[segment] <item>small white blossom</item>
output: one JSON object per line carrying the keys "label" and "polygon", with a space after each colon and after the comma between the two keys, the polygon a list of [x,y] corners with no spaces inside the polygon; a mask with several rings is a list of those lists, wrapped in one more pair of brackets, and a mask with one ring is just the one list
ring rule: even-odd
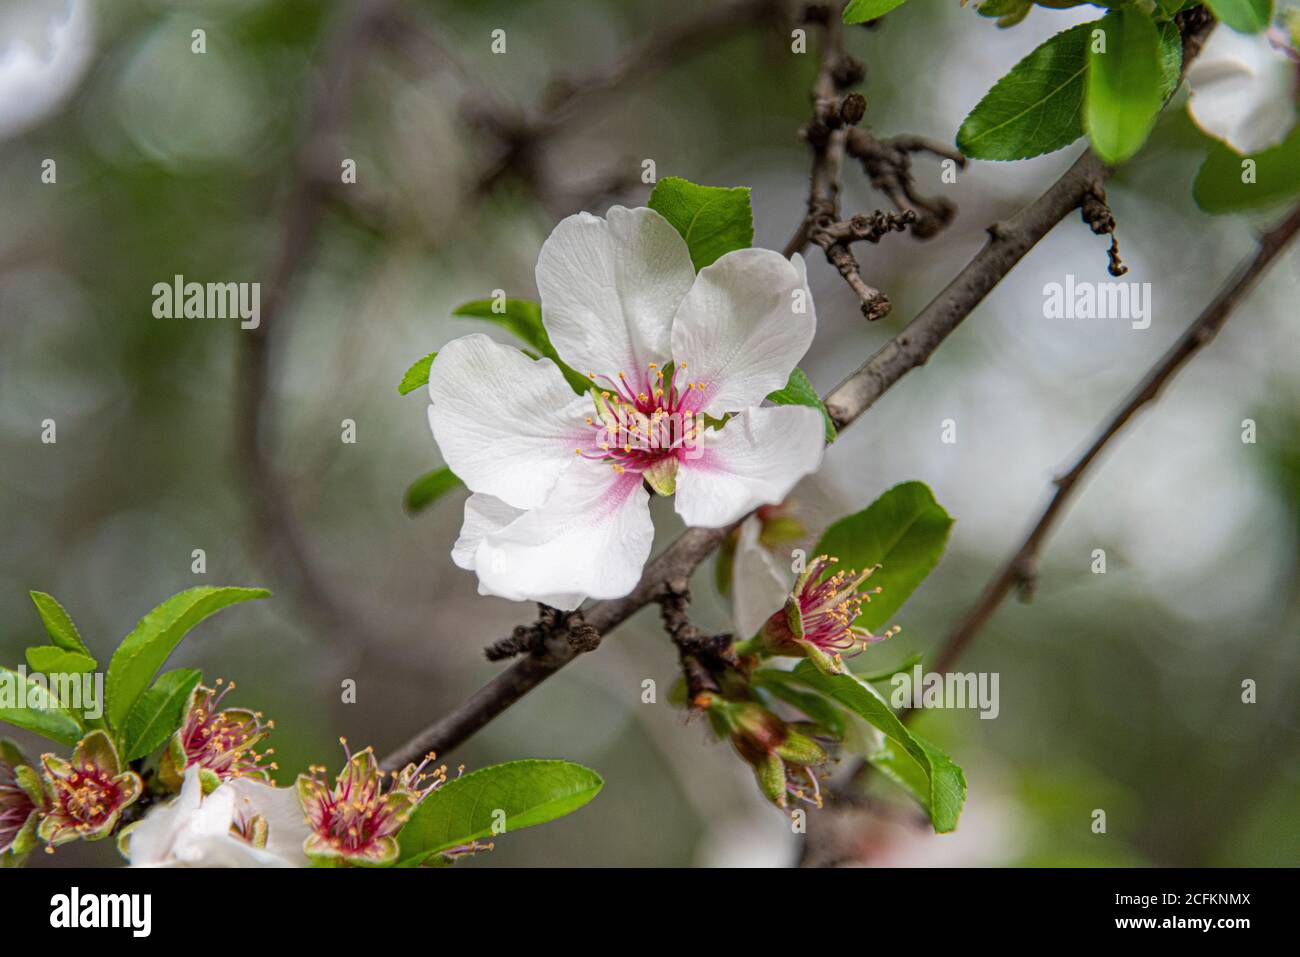
{"label": "small white blossom", "polygon": [[799,479],[819,467],[824,443],[824,424],[817,410],[801,406],[759,407],[766,395],[782,387],[812,341],[816,321],[802,258],[756,248],[732,251],[696,274],[684,239],[657,211],[615,207],[603,219],[583,212],[559,223],[541,250],[536,271],[544,326],[561,360],[592,379],[595,396],[576,397],[556,365],[476,334],[457,339],[440,350],[430,369],[430,427],[448,465],[474,493],[466,504],[464,526],[452,554],[458,566],[477,572],[480,593],[574,609],[586,598],[619,598],[635,586],[654,539],[646,487],[674,496],[676,512],[691,526],[725,527],[760,505],[781,501]]}
{"label": "small white blossom", "polygon": [[1214,29],[1200,54],[1190,66],[1186,77],[1190,92],[1188,106],[1191,117],[1207,135],[1223,141],[1241,154],[1257,153],[1284,140],[1296,122],[1296,96],[1300,73],[1300,65],[1284,34],[1276,29],[1254,34],[1239,33],[1222,24]]}
{"label": "small white blossom", "polygon": [[122,834],[122,845],[132,867],[288,867],[307,866],[309,862],[302,845],[310,833],[296,790],[275,787],[250,778],[235,778],[226,782],[204,797],[197,765],[187,768],[179,797],[153,809],[140,821]]}

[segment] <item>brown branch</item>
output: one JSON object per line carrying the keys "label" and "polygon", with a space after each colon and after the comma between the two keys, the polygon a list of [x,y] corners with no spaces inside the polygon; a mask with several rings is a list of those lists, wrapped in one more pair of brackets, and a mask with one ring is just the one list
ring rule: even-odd
{"label": "brown branch", "polygon": [[[1052,482],[1055,488],[1043,512],[1015,552],[1006,561],[944,643],[931,669],[938,674],[949,672],[1008,595],[1015,588],[1028,601],[1035,587],[1038,560],[1045,542],[1089,467],[1096,461],[1105,447],[1145,405],[1154,401],[1166,385],[1192,357],[1212,341],[1240,301],[1251,291],[1263,274],[1300,231],[1300,207],[1295,208],[1281,224],[1261,237],[1257,253],[1240,266],[1214,299],[1160,359],[1098,431],[1096,437],[1071,468]],[[853,803],[861,796],[863,781],[871,766],[859,758],[838,787],[829,789],[838,803]],[[901,720],[909,721],[916,710],[904,709],[898,713]]]}
{"label": "brown branch", "polygon": [[1295,208],[1283,223],[1262,236],[1256,254],[1239,268],[1212,301],[1171,348],[1161,358],[1102,427],[1085,452],[1067,472],[1054,480],[1055,489],[1044,511],[1018,549],[1003,566],[946,641],[932,669],[941,673],[950,669],[1011,590],[1018,589],[1027,597],[1033,593],[1038,559],[1044,542],[1080,483],[1081,478],[1111,440],[1147,404],[1155,400],[1165,386],[1191,358],[1212,341],[1240,301],[1251,291],[1262,275],[1300,231],[1300,207]]}
{"label": "brown branch", "polygon": [[[1108,170],[1088,152],[1044,194],[1009,221],[990,228],[991,241],[902,332],[826,396],[826,405],[840,430],[854,421],[907,372],[921,364],[1039,240],[1080,203],[1093,184],[1103,179]],[[446,754],[575,658],[579,654],[566,643],[548,636],[541,649],[521,659],[489,682],[446,717],[422,731],[384,759],[384,767],[397,767],[430,751]],[[585,620],[604,637],[638,610],[668,594],[669,582],[686,579],[718,546],[733,527],[720,529],[689,529],[647,566],[636,588],[624,598],[593,602],[585,611]]]}
{"label": "brown branch", "polygon": [[[1095,196],[1111,171],[1088,150],[1048,190],[1012,218],[989,228],[990,241],[899,334],[824,397],[825,404],[838,429],[848,427],[909,371],[921,365],[1029,251],[1072,210],[1079,208],[1087,196]],[[575,649],[569,642],[548,638],[541,649],[524,657],[490,681],[454,711],[417,734],[382,761],[385,767],[398,767],[431,751],[444,753],[456,747],[584,651],[592,648]],[[585,621],[603,637],[641,608],[669,593],[669,582],[687,579],[736,525],[721,529],[689,529],[648,565],[634,590],[624,598],[594,602],[585,611]],[[1184,70],[1214,21],[1179,19],[1184,33]]]}

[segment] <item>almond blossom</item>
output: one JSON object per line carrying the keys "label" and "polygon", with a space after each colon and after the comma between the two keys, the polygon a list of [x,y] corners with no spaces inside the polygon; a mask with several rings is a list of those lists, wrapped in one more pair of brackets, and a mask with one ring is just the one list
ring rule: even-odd
{"label": "almond blossom", "polygon": [[143,820],[121,832],[118,845],[134,867],[305,867],[310,863],[303,846],[310,833],[295,788],[279,788],[248,777],[231,778],[205,797],[199,765],[191,765],[185,772],[180,795],[171,802],[151,809]]}
{"label": "almond blossom", "polygon": [[561,360],[592,380],[589,396],[575,396],[557,365],[476,334],[453,340],[438,353],[429,371],[430,427],[448,465],[473,492],[466,504],[464,526],[451,555],[460,567],[477,572],[480,593],[574,609],[585,599],[620,597],[634,588],[652,545],[649,492],[674,496],[675,509],[688,526],[725,527],[759,506],[781,501],[797,481],[820,465],[825,427],[817,410],[801,406],[759,407],[766,395],[782,387],[814,338],[815,316],[802,258],[755,248],[732,251],[696,274],[685,240],[657,211],[614,206],[603,219],[583,212],[560,222],[542,247],[536,271],[544,327]]}
{"label": "almond blossom", "polygon": [[1200,54],[1187,70],[1187,81],[1190,91],[1188,110],[1193,120],[1208,135],[1224,141],[1242,155],[1255,153],[1282,142],[1296,123],[1296,102],[1300,84],[1300,58],[1284,31],[1274,28],[1255,34],[1242,34],[1220,23],[1212,32]]}

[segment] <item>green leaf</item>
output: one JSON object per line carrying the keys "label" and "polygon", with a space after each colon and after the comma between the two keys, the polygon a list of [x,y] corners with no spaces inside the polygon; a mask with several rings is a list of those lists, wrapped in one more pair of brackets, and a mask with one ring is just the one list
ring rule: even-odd
{"label": "green leaf", "polygon": [[1256,33],[1266,28],[1272,20],[1272,0],[1204,0],[1217,19],[1235,31],[1242,33]]}
{"label": "green leaf", "polygon": [[28,647],[25,655],[30,671],[46,674],[82,674],[95,671],[99,665],[94,658],[80,652],[71,651],[52,645]]}
{"label": "green leaf", "polygon": [[1162,101],[1167,101],[1176,90],[1181,80],[1182,60],[1182,41],[1181,34],[1176,24],[1172,22],[1166,22],[1159,25],[1160,61],[1161,80],[1160,87],[1160,94]]}
{"label": "green leaf", "polygon": [[997,25],[1001,28],[1006,28],[1014,25],[1024,20],[1034,5],[1033,0],[984,0],[977,6],[977,12],[984,17],[997,19]]}
{"label": "green leaf", "polygon": [[784,405],[798,404],[817,409],[823,417],[826,433],[826,441],[831,444],[837,436],[837,430],[823,402],[804,372],[796,367],[791,373],[787,383],[783,388],[768,395],[767,399],[775,404]]}
{"label": "green leaf", "polygon": [[[44,736],[66,745],[74,745],[81,737],[82,727],[71,714],[59,706],[53,695],[31,677],[0,666],[0,720]],[[21,690],[25,682],[26,686],[25,699]]]}
{"label": "green leaf", "polygon": [[31,600],[34,604],[50,640],[63,649],[70,651],[79,651],[83,654],[90,655],[90,650],[83,641],[72,618],[54,598],[43,592],[29,592]]}
{"label": "green leaf", "polygon": [[860,23],[876,19],[907,2],[907,0],[851,0],[843,13],[843,22],[847,24]]}
{"label": "green leaf", "polygon": [[845,721],[843,713],[836,705],[823,697],[794,686],[798,681],[791,672],[773,668],[764,668],[754,671],[751,677],[753,683],[769,692],[774,696],[800,710],[810,719],[823,727],[836,739],[842,739],[845,733]]}
{"label": "green leaf", "polygon": [[399,394],[405,395],[428,384],[429,369],[438,352],[435,351],[415,362],[404,374],[398,387]]}
{"label": "green leaf", "polygon": [[966,786],[963,771],[940,750],[911,734],[880,694],[866,682],[851,674],[828,675],[819,670],[810,660],[798,663],[793,674],[808,687],[839,702],[882,732],[917,764],[923,772],[928,788],[924,791],[925,803],[936,831],[942,833],[955,829],[964,799]]}
{"label": "green leaf", "polygon": [[887,681],[897,674],[911,671],[915,665],[921,662],[923,656],[919,653],[911,654],[899,664],[890,668],[864,673],[856,673],[861,680],[871,682]]}
{"label": "green leaf", "polygon": [[837,521],[828,528],[817,544],[815,553],[838,557],[842,568],[864,569],[879,563],[882,567],[874,573],[868,584],[881,587],[883,591],[864,604],[856,623],[874,630],[887,623],[939,560],[945,546],[953,520],[935,500],[929,488],[920,482],[907,482],[890,489],[864,510]]}
{"label": "green leaf", "polygon": [[196,669],[175,669],[160,676],[153,686],[141,694],[128,715],[122,737],[122,760],[128,762],[147,755],[162,746],[181,725],[189,697],[201,679],[201,672]]}
{"label": "green leaf", "polygon": [[753,241],[753,224],[749,187],[724,188],[698,185],[678,177],[667,177],[657,182],[647,204],[666,218],[686,241],[696,271],[711,264],[726,253],[750,247]]}
{"label": "green leaf", "polygon": [[509,331],[540,355],[554,361],[576,393],[585,394],[591,386],[590,380],[564,363],[551,343],[542,321],[541,305],[530,300],[506,299],[503,304],[500,300],[488,299],[464,303],[453,311],[453,316],[480,319],[496,323]]}
{"label": "green leaf", "polygon": [[90,652],[84,644],[74,623],[64,608],[51,596],[43,592],[31,591],[30,595],[53,644],[68,651],[79,652],[90,657]]}
{"label": "green leaf", "polygon": [[432,471],[416,479],[408,488],[405,495],[405,507],[409,514],[415,514],[427,507],[447,492],[462,485],[462,481],[447,466]]}
{"label": "green leaf", "polygon": [[[1220,141],[1213,141],[1195,180],[1193,194],[1197,204],[1205,211],[1214,214],[1231,213],[1255,207],[1265,206],[1300,193],[1300,125],[1297,125],[1281,144],[1248,156],[1242,156]],[[1253,182],[1243,182],[1248,169],[1247,160],[1253,161]]]}
{"label": "green leaf", "polygon": [[521,760],[484,768],[447,782],[423,800],[399,834],[402,866],[416,866],[435,854],[494,834],[493,828],[504,812],[504,834],[550,821],[573,812],[592,800],[604,784],[599,775],[584,767],[561,760]]}
{"label": "green leaf", "polygon": [[1018,160],[1045,154],[1065,147],[1083,134],[1082,115],[1089,35],[1099,21],[1077,25],[1050,38],[1025,57],[995,84],[963,122],[957,136],[957,145],[966,156],[987,160]]}
{"label": "green leaf", "polygon": [[932,822],[938,820],[955,828],[966,795],[966,782],[963,771],[945,753],[929,742],[913,734],[913,739],[926,754],[934,781],[922,766],[905,750],[890,742],[878,752],[867,757],[868,762],[910,794],[930,814]]}
{"label": "green leaf", "polygon": [[108,718],[112,727],[120,731],[135,702],[188,631],[211,614],[232,604],[268,597],[270,591],[254,588],[200,586],[189,589],[171,597],[147,614],[123,640],[113,655],[107,675]]}
{"label": "green leaf", "polygon": [[1101,20],[1098,29],[1103,33],[1089,47],[1087,83],[1085,102],[1085,124],[1095,152],[1107,163],[1119,163],[1133,156],[1148,138],[1162,103],[1162,63],[1159,34],[1153,20],[1133,7],[1122,7],[1111,11]]}

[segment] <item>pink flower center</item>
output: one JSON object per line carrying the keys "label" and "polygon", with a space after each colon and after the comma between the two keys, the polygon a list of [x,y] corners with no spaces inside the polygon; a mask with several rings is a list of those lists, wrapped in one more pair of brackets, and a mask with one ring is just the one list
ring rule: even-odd
{"label": "pink flower center", "polygon": [[79,769],[74,767],[66,778],[51,776],[56,794],[56,803],[62,815],[82,825],[93,828],[107,820],[121,802],[123,795],[112,776],[88,762]]}
{"label": "pink flower center", "polygon": [[805,640],[828,652],[835,654],[857,654],[868,645],[887,639],[898,631],[896,627],[876,636],[867,629],[855,625],[863,604],[870,601],[872,596],[881,592],[882,588],[863,589],[862,585],[880,565],[869,568],[862,572],[837,570],[830,574],[825,574],[839,561],[835,558],[822,555],[816,557],[801,577],[796,589]]}
{"label": "pink flower center", "polygon": [[35,806],[25,790],[17,784],[13,768],[6,764],[0,762],[0,849],[9,845],[28,819]]}
{"label": "pink flower center", "polygon": [[261,765],[262,760],[273,753],[273,748],[260,753],[253,750],[255,744],[273,729],[274,722],[262,720],[261,714],[243,711],[220,711],[221,700],[235,687],[233,681],[219,692],[204,688],[206,695],[191,711],[181,732],[181,739],[186,755],[186,766],[196,765],[211,770],[223,779],[245,775],[264,775],[266,771],[275,769],[275,764]]}
{"label": "pink flower center", "polygon": [[[598,413],[585,420],[592,430],[588,447],[574,450],[581,457],[609,463],[615,472],[641,473],[666,460],[690,458],[695,452],[706,421],[699,410],[704,400],[704,383],[687,381],[687,365],[669,366],[667,374],[652,362],[639,379],[619,372],[617,377],[589,375],[599,388]],[[603,381],[609,388],[598,385]]]}

